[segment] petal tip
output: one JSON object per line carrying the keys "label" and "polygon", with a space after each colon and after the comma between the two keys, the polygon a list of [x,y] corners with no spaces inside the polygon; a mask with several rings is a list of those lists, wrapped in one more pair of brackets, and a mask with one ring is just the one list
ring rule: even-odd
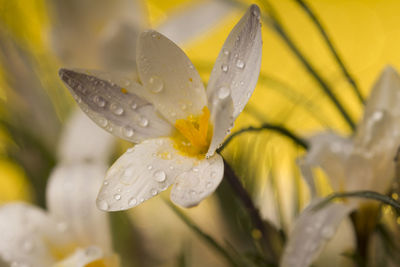
{"label": "petal tip", "polygon": [[388,65],[385,66],[383,73],[392,74],[394,74],[398,75],[398,73],[396,69],[393,65],[388,64]]}
{"label": "petal tip", "polygon": [[254,18],[260,19],[260,8],[257,6],[259,5],[253,4],[249,7],[249,11],[251,14],[251,16],[256,17]]}

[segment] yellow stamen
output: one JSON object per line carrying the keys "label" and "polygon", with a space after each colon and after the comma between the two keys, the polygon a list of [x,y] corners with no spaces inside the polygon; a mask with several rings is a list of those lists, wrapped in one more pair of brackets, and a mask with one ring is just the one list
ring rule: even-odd
{"label": "yellow stamen", "polygon": [[172,138],[175,143],[175,148],[177,149],[185,155],[197,157],[203,157],[207,151],[211,141],[212,131],[212,126],[209,122],[210,114],[209,109],[205,106],[202,110],[202,114],[199,116],[190,115],[185,119],[178,119],[175,123],[175,127],[177,131]]}

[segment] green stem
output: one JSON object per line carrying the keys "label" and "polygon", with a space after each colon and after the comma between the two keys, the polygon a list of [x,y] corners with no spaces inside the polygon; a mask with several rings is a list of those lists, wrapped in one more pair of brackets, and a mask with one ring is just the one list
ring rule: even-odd
{"label": "green stem", "polygon": [[288,129],[280,125],[265,123],[263,123],[260,127],[256,127],[250,126],[250,127],[239,130],[233,133],[228,137],[217,151],[219,153],[237,136],[247,132],[257,132],[267,130],[275,131],[281,134],[282,135],[287,137],[292,140],[297,144],[307,150],[309,146],[308,142],[294,133]]}
{"label": "green stem", "polygon": [[235,266],[236,267],[240,266],[232,257],[228,251],[209,235],[201,230],[195,223],[173,204],[170,201],[166,200],[165,202],[178,217],[191,229],[199,236],[205,241],[213,247],[231,266]]}
{"label": "green stem", "polygon": [[353,88],[355,93],[360,101],[360,102],[364,104],[364,99],[356,82],[345,66],[343,61],[337,52],[330,38],[322,25],[320,21],[314,12],[306,2],[302,0],[293,0],[295,1],[299,4],[310,18],[317,28],[335,59],[341,70],[343,74],[346,78]]}
{"label": "green stem", "polygon": [[239,198],[246,209],[255,228],[261,232],[267,258],[271,263],[272,265],[276,265],[279,258],[280,253],[277,249],[277,245],[283,245],[281,244],[277,244],[277,242],[281,243],[277,230],[270,224],[263,221],[259,211],[254,204],[251,197],[243,186],[240,180],[236,175],[233,170],[228,163],[224,159],[224,177],[228,182],[231,186],[234,191]]}

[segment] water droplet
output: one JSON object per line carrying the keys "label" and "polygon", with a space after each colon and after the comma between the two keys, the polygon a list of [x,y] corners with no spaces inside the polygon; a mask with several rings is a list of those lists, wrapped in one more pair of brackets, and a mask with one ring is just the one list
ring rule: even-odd
{"label": "water droplet", "polygon": [[156,33],[152,33],[151,35],[154,39],[155,38],[157,37]]}
{"label": "water droplet", "polygon": [[116,103],[112,103],[110,107],[111,111],[116,115],[122,115],[124,111],[123,108]]}
{"label": "water droplet", "polygon": [[121,195],[119,194],[115,194],[114,197],[114,199],[118,201],[119,200],[121,199]]}
{"label": "water droplet", "polygon": [[144,117],[143,116],[140,120],[139,125],[142,127],[147,127],[149,123],[148,119]]}
{"label": "water droplet", "polygon": [[250,98],[251,96],[251,92],[248,92],[247,94],[247,98]]}
{"label": "water droplet", "polygon": [[158,193],[156,189],[152,189],[151,192],[151,194],[154,196],[158,194],[156,193]]}
{"label": "water droplet", "polygon": [[103,183],[104,185],[108,185],[110,183],[108,181],[104,181]]}
{"label": "water droplet", "polygon": [[123,174],[123,176],[129,176],[129,177],[133,175],[134,173],[134,168],[132,167],[130,167],[126,169],[125,170]]}
{"label": "water droplet", "polygon": [[98,107],[105,107],[106,103],[106,101],[103,97],[99,96],[95,96],[94,98],[94,102],[96,103]]}
{"label": "water droplet", "polygon": [[228,65],[224,64],[221,65],[221,69],[223,72],[227,72],[229,68]]}
{"label": "water droplet", "polygon": [[99,208],[102,210],[107,211],[109,208],[109,206],[107,202],[105,201],[101,201],[99,204]]}
{"label": "water droplet", "polygon": [[193,168],[194,173],[195,172],[198,172],[200,170],[197,168]]}
{"label": "water droplet", "polygon": [[260,14],[257,9],[254,9],[252,12],[253,15],[258,19],[260,19]]}
{"label": "water droplet", "polygon": [[226,87],[221,87],[218,92],[218,96],[221,100],[224,99],[230,95],[230,89]]}
{"label": "water droplet", "polygon": [[163,171],[158,171],[154,173],[154,179],[158,182],[164,182],[166,179],[166,173]]}
{"label": "water droplet", "polygon": [[152,165],[148,165],[147,168],[149,170],[151,170],[153,168]]}
{"label": "water droplet", "polygon": [[123,129],[123,134],[127,137],[132,137],[134,134],[134,130],[129,126],[125,126]]}
{"label": "water droplet", "polygon": [[375,111],[372,116],[372,119],[376,121],[378,121],[382,119],[384,114],[382,111]]}
{"label": "water droplet", "polygon": [[243,69],[245,66],[245,64],[243,60],[239,59],[236,61],[236,67],[240,69]]}
{"label": "water droplet", "polygon": [[134,147],[130,147],[132,148],[127,149],[127,153],[132,153],[134,151]]}
{"label": "water droplet", "polygon": [[137,107],[137,103],[133,101],[130,106],[132,110],[135,110]]}
{"label": "water droplet", "polygon": [[131,206],[131,207],[136,205],[137,204],[137,200],[134,198],[130,198],[129,202],[128,200],[128,205]]}
{"label": "water droplet", "polygon": [[125,86],[128,86],[132,83],[128,80],[125,81]]}
{"label": "water droplet", "polygon": [[151,76],[149,80],[149,88],[151,92],[155,93],[159,93],[163,90],[164,84],[160,77],[156,76]]}
{"label": "water droplet", "polygon": [[224,54],[227,56],[231,53],[227,50],[224,50]]}
{"label": "water droplet", "polygon": [[101,127],[106,127],[108,124],[108,120],[104,118],[100,118],[99,117],[98,122]]}
{"label": "water droplet", "polygon": [[193,197],[194,197],[198,194],[193,190],[192,190],[188,193]]}

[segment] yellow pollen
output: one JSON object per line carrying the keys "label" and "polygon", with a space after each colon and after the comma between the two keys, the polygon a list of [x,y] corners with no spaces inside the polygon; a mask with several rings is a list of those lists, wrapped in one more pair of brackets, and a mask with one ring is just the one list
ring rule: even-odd
{"label": "yellow pollen", "polygon": [[122,88],[121,87],[121,91],[123,94],[127,94],[128,91],[126,90],[128,89]]}
{"label": "yellow pollen", "polygon": [[84,266],[86,267],[107,267],[107,265],[105,264],[103,259],[100,259],[89,263]]}
{"label": "yellow pollen", "polygon": [[180,119],[176,120],[175,124],[176,132],[173,136],[174,144],[175,148],[182,153],[187,156],[197,157],[200,158],[204,156],[208,150],[211,141],[212,131],[212,126],[209,121],[210,115],[209,109],[205,106],[202,110],[202,114],[198,116],[191,115],[184,119]]}

